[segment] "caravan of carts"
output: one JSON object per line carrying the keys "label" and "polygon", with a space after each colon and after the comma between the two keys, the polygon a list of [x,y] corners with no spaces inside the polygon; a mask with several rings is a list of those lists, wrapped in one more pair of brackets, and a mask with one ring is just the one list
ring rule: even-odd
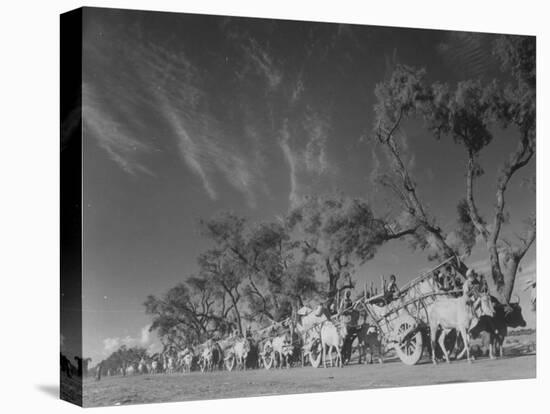
{"label": "caravan of carts", "polygon": [[193,349],[188,349],[174,358],[173,366],[180,367],[183,373],[197,368],[204,372],[225,369],[229,371],[236,369],[262,368],[267,369],[310,365],[314,367],[342,365],[351,358],[352,343],[356,343],[360,362],[368,346],[372,362],[373,342],[381,362],[386,354],[393,352],[404,364],[413,365],[419,362],[425,348],[429,346],[429,309],[439,297],[455,297],[462,292],[455,290],[442,290],[437,277],[442,268],[451,266],[457,270],[460,265],[459,258],[453,257],[411,281],[401,288],[398,297],[388,301],[384,294],[365,295],[337,314],[332,315],[320,305],[315,309],[303,307],[292,317],[272,324],[267,327],[244,336],[234,335],[219,341],[211,339]]}

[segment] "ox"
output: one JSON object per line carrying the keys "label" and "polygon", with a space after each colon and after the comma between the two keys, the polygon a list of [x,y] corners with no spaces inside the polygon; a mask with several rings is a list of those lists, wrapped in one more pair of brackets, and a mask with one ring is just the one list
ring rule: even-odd
{"label": "ox", "polygon": [[212,371],[216,367],[223,363],[223,352],[219,344],[210,339],[206,343],[202,352],[200,356],[200,364],[204,371]]}
{"label": "ox", "polygon": [[[363,363],[362,362],[362,357],[365,356],[365,363],[373,363],[373,358],[374,350],[378,351],[379,358],[379,362],[382,364],[383,360],[382,343],[381,343],[376,326],[365,323],[358,328],[357,332],[357,336],[359,351],[359,364]],[[367,361],[367,348],[369,353],[370,358]]]}
{"label": "ox", "polygon": [[126,373],[126,375],[134,375],[136,372],[136,370],[134,366],[134,363],[129,363],[125,371]]}
{"label": "ox", "polygon": [[173,374],[175,371],[175,362],[176,362],[174,357],[169,355],[164,355],[164,361],[165,373],[169,374]]}
{"label": "ox", "polygon": [[297,311],[297,331],[303,335],[308,335],[309,331],[320,326],[324,322],[330,320],[330,315],[326,309],[320,305],[314,310],[307,307],[303,307]]}
{"label": "ox", "polygon": [[481,336],[484,344],[487,344],[489,356],[492,360],[495,358],[494,353],[496,347],[496,343],[498,336],[498,330],[494,322],[494,318],[488,315],[483,315],[479,317],[477,322],[473,328],[471,328],[469,332],[472,339],[475,339]]}
{"label": "ox", "polygon": [[148,372],[147,370],[146,363],[145,359],[142,357],[139,362],[137,368],[137,372],[140,374],[144,374]]}
{"label": "ox", "polygon": [[233,351],[236,359],[237,364],[241,369],[246,370],[246,364],[247,358],[251,348],[249,340],[245,338],[243,338],[236,341],[233,347]]}
{"label": "ox", "polygon": [[183,357],[182,366],[183,364],[183,371],[189,373],[191,372],[193,366],[193,362],[194,358],[193,354],[189,353]]}
{"label": "ox", "polygon": [[505,304],[501,304],[496,298],[491,297],[495,311],[493,322],[498,333],[497,334],[495,344],[497,351],[498,349],[499,356],[503,357],[503,344],[504,340],[507,335],[507,328],[525,327],[526,323],[523,317],[521,308],[519,302],[519,296],[517,302]]}
{"label": "ox", "polygon": [[153,374],[157,374],[161,372],[163,368],[161,361],[159,361],[159,356],[160,355],[156,354],[152,356],[151,367],[150,373]]}
{"label": "ox", "polygon": [[286,368],[290,368],[290,358],[292,357],[294,350],[291,339],[290,334],[285,333],[285,334],[275,337],[272,341],[272,347],[275,359],[277,362],[277,358],[280,361],[278,365],[280,369],[286,364]]}
{"label": "ox", "polygon": [[347,326],[343,323],[336,324],[331,321],[327,321],[322,324],[320,334],[323,353],[323,362],[325,369],[327,365],[327,346],[331,366],[333,366],[332,353],[333,349],[335,349],[337,354],[337,366],[343,367],[343,362],[341,352],[342,347],[347,334]]}
{"label": "ox", "polygon": [[437,364],[435,352],[437,328],[441,327],[442,331],[439,338],[439,344],[444,353],[445,359],[449,363],[449,354],[445,346],[445,337],[452,329],[456,329],[463,339],[468,362],[471,362],[470,355],[470,348],[469,344],[468,331],[474,316],[472,308],[468,302],[470,300],[465,294],[457,298],[438,298],[433,304],[429,312],[430,340],[432,352],[432,360],[434,364]]}

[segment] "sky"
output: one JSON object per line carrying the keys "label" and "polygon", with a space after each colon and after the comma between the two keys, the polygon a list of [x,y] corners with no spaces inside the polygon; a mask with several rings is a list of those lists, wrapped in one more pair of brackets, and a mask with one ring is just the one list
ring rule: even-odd
{"label": "sky", "polygon": [[[93,357],[92,366],[123,344],[159,349],[158,339],[149,330],[150,319],[144,312],[143,302],[150,293],[158,296],[196,271],[196,256],[210,246],[198,233],[198,220],[229,210],[255,221],[272,220],[284,215],[306,195],[338,193],[367,199],[377,213],[395,212],[398,207],[373,183],[373,178],[386,164],[371,138],[375,85],[387,78],[396,63],[426,68],[428,80],[455,83],[464,79],[505,80],[491,51],[494,35],[398,28],[102,9],[85,9],[83,29],[83,226],[83,303],[84,355]],[[456,204],[464,195],[464,150],[449,139],[435,141],[417,120],[410,120],[399,138],[410,170],[418,185],[420,195],[443,228],[450,231],[456,223]],[[411,251],[405,242],[394,241],[380,248],[375,258],[359,267],[354,277],[358,284],[394,273],[403,284],[431,266],[424,253]],[[514,131],[497,130],[494,139],[481,158],[486,174],[477,182],[476,194],[480,210],[489,215],[493,205],[496,173],[514,145]],[[525,180],[535,174],[534,162],[514,177],[507,193],[508,235],[521,232],[523,220],[535,211],[535,195],[526,188]],[[466,262],[481,271],[487,270],[485,250],[478,244]],[[519,280],[535,274],[535,249],[533,245],[522,264]],[[533,327],[535,314],[524,305],[526,321]]]}

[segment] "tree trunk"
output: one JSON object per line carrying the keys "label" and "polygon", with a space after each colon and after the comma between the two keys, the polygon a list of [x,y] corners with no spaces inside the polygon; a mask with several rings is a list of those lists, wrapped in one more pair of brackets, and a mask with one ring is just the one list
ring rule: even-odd
{"label": "tree trunk", "polygon": [[501,263],[496,248],[488,247],[490,254],[490,274],[487,280],[490,293],[498,299],[502,303],[509,303],[511,298],[519,265],[519,260],[515,257],[510,258],[506,263]]}
{"label": "tree trunk", "polygon": [[340,276],[339,272],[335,270],[330,261],[330,259],[326,258],[325,263],[326,268],[329,278],[329,283],[328,296],[326,304],[328,308],[334,302],[338,289],[337,285]]}

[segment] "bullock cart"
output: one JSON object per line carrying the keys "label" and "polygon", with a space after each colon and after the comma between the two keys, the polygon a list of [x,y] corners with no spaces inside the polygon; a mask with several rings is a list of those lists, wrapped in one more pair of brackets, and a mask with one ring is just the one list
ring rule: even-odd
{"label": "bullock cart", "polygon": [[328,322],[336,328],[336,335],[342,335],[343,339],[347,334],[341,333],[346,324],[339,314],[330,315],[324,307],[320,306],[315,310],[308,309],[309,313],[301,315],[301,320],[295,321],[296,331],[299,335],[299,340],[301,347],[302,366],[308,361],[313,367],[318,368],[323,362],[323,347],[321,337],[323,326]]}
{"label": "bullock cart", "polygon": [[457,291],[443,291],[436,280],[436,272],[449,265],[457,270],[460,264],[458,258],[452,257],[403,286],[399,298],[389,301],[381,294],[373,297],[361,299],[355,303],[354,307],[365,312],[369,320],[377,327],[384,351],[387,352],[393,349],[402,362],[408,365],[415,365],[421,358],[429,330],[429,309],[436,299],[441,296],[450,296],[457,293]]}
{"label": "bullock cart", "polygon": [[255,336],[258,342],[259,354],[263,367],[268,370],[277,365],[277,358],[280,358],[280,364],[282,364],[282,359],[286,357],[287,354],[292,354],[292,349],[294,346],[293,338],[295,337],[292,322],[290,318],[287,318],[279,322],[274,322],[270,325],[256,332]]}

